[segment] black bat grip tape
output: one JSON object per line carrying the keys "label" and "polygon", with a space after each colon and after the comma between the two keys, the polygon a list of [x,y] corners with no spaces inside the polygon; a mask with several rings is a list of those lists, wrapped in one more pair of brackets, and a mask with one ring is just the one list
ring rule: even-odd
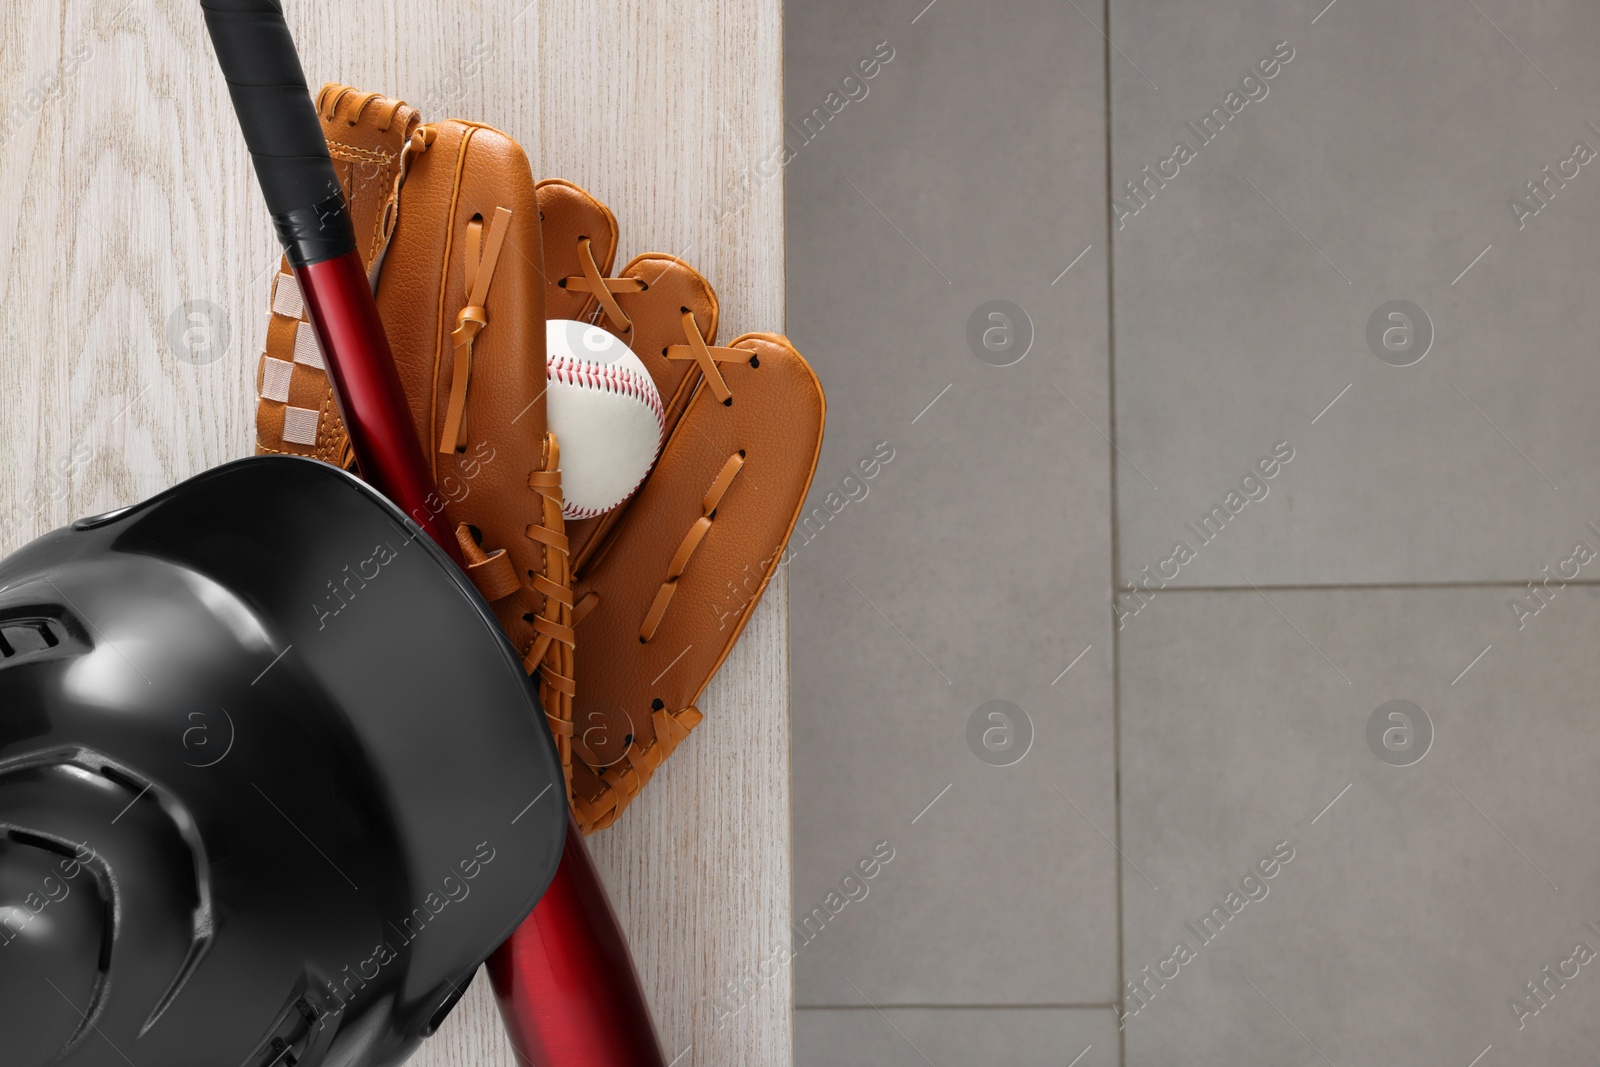
{"label": "black bat grip tape", "polygon": [[207,27],[269,211],[291,265],[298,267],[338,257],[355,249],[353,229],[294,43],[278,0],[201,0]]}

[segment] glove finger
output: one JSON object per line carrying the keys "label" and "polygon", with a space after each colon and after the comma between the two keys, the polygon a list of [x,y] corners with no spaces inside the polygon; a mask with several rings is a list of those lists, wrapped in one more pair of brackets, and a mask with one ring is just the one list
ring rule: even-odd
{"label": "glove finger", "polygon": [[[644,253],[630,261],[618,277],[640,281],[645,287],[637,292],[617,294],[617,301],[630,326],[624,330],[604,314],[600,323],[628,343],[652,377],[665,407],[665,435],[670,436],[704,374],[693,359],[668,357],[675,348],[682,357],[695,341],[714,346],[721,311],[715,291],[701,274],[679,258],[660,253]],[[569,523],[575,572],[580,573],[607,548],[608,536],[631,506],[632,498],[598,518]]]}
{"label": "glove finger", "polygon": [[721,310],[714,289],[700,273],[680,259],[661,253],[646,253],[635,257],[620,273],[622,277],[638,279],[648,287],[641,293],[619,295],[619,303],[632,321],[631,336],[625,337],[652,376],[666,408],[666,425],[669,433],[680,417],[699,378],[699,368],[693,360],[669,358],[668,353],[674,346],[685,346],[691,341],[684,314],[693,314],[693,327],[708,346],[715,343]]}
{"label": "glove finger", "polygon": [[[611,210],[581,187],[560,179],[544,179],[536,187],[545,252],[546,307],[548,318],[590,321],[599,304],[597,297],[579,284],[588,281],[585,258],[592,255],[594,270],[602,277],[608,276],[614,264],[618,241],[617,221]],[[568,288],[568,280],[575,280],[572,288]]]}
{"label": "glove finger", "polygon": [[[418,416],[418,428],[450,528],[466,525],[485,558],[469,571],[518,651],[527,656],[539,640],[537,618],[548,605],[534,578],[550,573],[540,495],[529,479],[545,469],[544,289],[539,272],[542,235],[530,166],[519,144],[498,131],[474,124],[451,121],[435,124],[436,141],[412,162],[401,205],[402,216],[377,295],[398,369]],[[443,452],[458,391],[462,444]],[[473,317],[483,322],[475,332],[462,328]]]}
{"label": "glove finger", "polygon": [[373,92],[362,92],[348,86],[329,83],[317,94],[317,108],[335,170],[344,191],[363,260],[369,267],[386,240],[384,210],[393,193],[401,149],[422,120],[419,112],[402,101]]}
{"label": "glove finger", "polygon": [[581,826],[593,830],[613,821],[672,748],[700,720],[693,704],[733,645],[778,566],[814,474],[826,411],[821,388],[812,370],[784,337],[751,333],[730,345],[750,355],[749,361],[719,365],[734,402],[726,406],[705,386],[695,393],[664,448],[657,467],[612,535],[606,552],[578,582],[575,730],[574,802]]}

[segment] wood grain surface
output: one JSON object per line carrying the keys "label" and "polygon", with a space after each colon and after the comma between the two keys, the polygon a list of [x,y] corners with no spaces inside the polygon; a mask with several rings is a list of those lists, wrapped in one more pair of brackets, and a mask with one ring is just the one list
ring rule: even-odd
{"label": "wood grain surface", "polygon": [[[72,519],[135,501],[253,448],[254,378],[276,245],[193,0],[0,0],[0,331],[6,355],[0,367],[0,551]],[[332,79],[406,98],[432,118],[458,116],[490,122],[524,143],[538,177],[562,176],[588,188],[614,208],[623,228],[618,263],[643,250],[669,251],[695,262],[721,293],[724,335],[783,327],[782,177],[731,186],[779,143],[781,120],[781,0],[514,0],[364,0],[334,4],[286,0],[311,86]],[[791,975],[760,966],[786,941],[790,891],[786,589],[777,581],[700,706],[708,717],[616,827],[591,840],[675,1066],[791,1063]],[[484,978],[413,1063],[437,1067],[497,1067],[514,1063]]]}

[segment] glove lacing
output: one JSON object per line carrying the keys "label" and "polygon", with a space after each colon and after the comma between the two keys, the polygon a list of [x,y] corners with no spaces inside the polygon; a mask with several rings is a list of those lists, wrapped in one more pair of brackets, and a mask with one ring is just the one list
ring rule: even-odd
{"label": "glove lacing", "polygon": [[472,355],[475,338],[488,323],[485,305],[512,212],[501,205],[495,209],[494,217],[485,237],[485,227],[480,215],[468,223],[466,231],[466,253],[464,261],[466,304],[458,314],[451,341],[454,348],[453,375],[447,410],[438,450],[442,455],[464,450],[466,442],[466,401],[470,379]]}
{"label": "glove lacing", "polygon": [[613,294],[647,291],[648,285],[641,279],[626,277],[604,278],[593,255],[591,239],[581,235],[578,239],[578,257],[582,274],[562,279],[557,282],[558,287],[575,292],[588,292],[596,298],[618,333],[631,333],[632,321],[622,310]]}
{"label": "glove lacing", "polygon": [[[610,825],[650,779],[659,766],[704,718],[695,705],[671,712],[659,698],[652,701],[651,714],[656,742],[645,748],[634,748],[629,734],[623,756],[612,766],[594,766],[595,760],[584,758],[596,775],[610,788],[592,800],[577,794],[572,795],[573,809],[582,831],[588,834]],[[702,514],[685,536],[670,562],[667,578],[660,587],[640,631],[641,645],[653,638],[676,591],[677,582],[713,524],[718,506],[744,466],[746,455],[742,449],[728,458],[702,500]],[[593,597],[592,593],[584,598],[587,605]]]}
{"label": "glove lacing", "polygon": [[[624,753],[616,762],[602,767],[589,751],[578,755],[605,787],[593,800],[569,789],[573,813],[582,833],[589,834],[611,825],[663,762],[704,718],[694,704],[672,711],[657,697],[650,706],[655,740],[649,747],[635,748],[633,734],[626,736]],[[638,632],[641,645],[655,635],[675,594],[678,581],[710,529],[722,499],[745,463],[745,451],[741,450],[727,459],[702,501],[702,516],[691,526],[669,564],[667,573]],[[578,238],[578,258],[581,274],[558,280],[557,285],[566,290],[593,294],[598,305],[594,319],[604,318],[619,336],[632,333],[633,323],[616,296],[649,291],[649,282],[631,276],[604,278],[595,259],[589,237]],[[737,362],[757,366],[757,358],[750,350],[709,345],[691,308],[679,308],[685,343],[666,346],[660,354],[668,360],[693,362],[706,386],[720,404],[731,406],[734,397],[717,364]],[[563,760],[570,760],[574,729],[569,712],[561,739]],[[599,603],[592,591],[577,608],[578,619]]]}
{"label": "glove lacing", "polygon": [[[556,285],[570,291],[591,293],[598,302],[598,315],[603,315],[619,335],[631,333],[633,324],[614,294],[647,293],[650,285],[642,279],[628,276],[606,278],[601,274],[588,237],[579,237],[577,248],[581,274],[560,279]],[[732,405],[732,394],[717,367],[718,363],[752,361],[751,353],[741,349],[709,346],[692,310],[687,307],[680,307],[686,343],[662,348],[662,356],[670,360],[694,361],[716,399],[725,405]]]}
{"label": "glove lacing", "polygon": [[538,634],[524,658],[523,666],[530,674],[538,670],[541,681],[541,697],[557,748],[570,796],[575,683],[573,661],[575,639],[571,582],[569,543],[565,532],[558,442],[553,434],[547,434],[544,469],[530,473],[527,485],[542,497],[542,523],[528,524],[524,535],[542,545],[545,565],[543,574],[528,572],[533,588],[545,596],[542,611],[528,620]]}
{"label": "glove lacing", "polygon": [[717,508],[726,492],[742,469],[745,459],[745,451],[741,450],[729,457],[702,500],[702,515],[689,529],[669,563],[667,576],[657,593],[641,626],[639,638],[641,644],[647,643],[655,634],[675,593],[678,581],[698,547],[711,528]]}

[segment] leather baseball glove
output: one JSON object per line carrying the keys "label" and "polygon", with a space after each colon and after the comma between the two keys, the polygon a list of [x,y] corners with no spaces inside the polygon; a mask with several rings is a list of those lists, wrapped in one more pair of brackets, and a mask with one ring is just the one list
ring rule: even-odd
{"label": "leather baseball glove", "polygon": [[[734,645],[781,560],[815,470],[825,415],[823,391],[804,358],[779,334],[751,333],[718,345],[719,305],[712,286],[685,261],[644,252],[613,272],[620,234],[613,212],[583,189],[558,179],[534,184],[526,156],[513,140],[485,125],[455,120],[428,124],[404,102],[330,83],[318,94],[318,109],[420,437],[434,464],[438,507],[455,528],[472,577],[538,680],[567,779],[572,810],[585,833],[609,826],[702,718],[694,703]],[[595,519],[563,520],[559,444],[546,423],[544,317],[593,322],[625,341],[648,369],[666,407],[666,432],[654,470],[627,501]],[[289,452],[348,466],[349,443],[291,275],[283,266],[273,284],[271,314],[259,379],[258,452]]]}

